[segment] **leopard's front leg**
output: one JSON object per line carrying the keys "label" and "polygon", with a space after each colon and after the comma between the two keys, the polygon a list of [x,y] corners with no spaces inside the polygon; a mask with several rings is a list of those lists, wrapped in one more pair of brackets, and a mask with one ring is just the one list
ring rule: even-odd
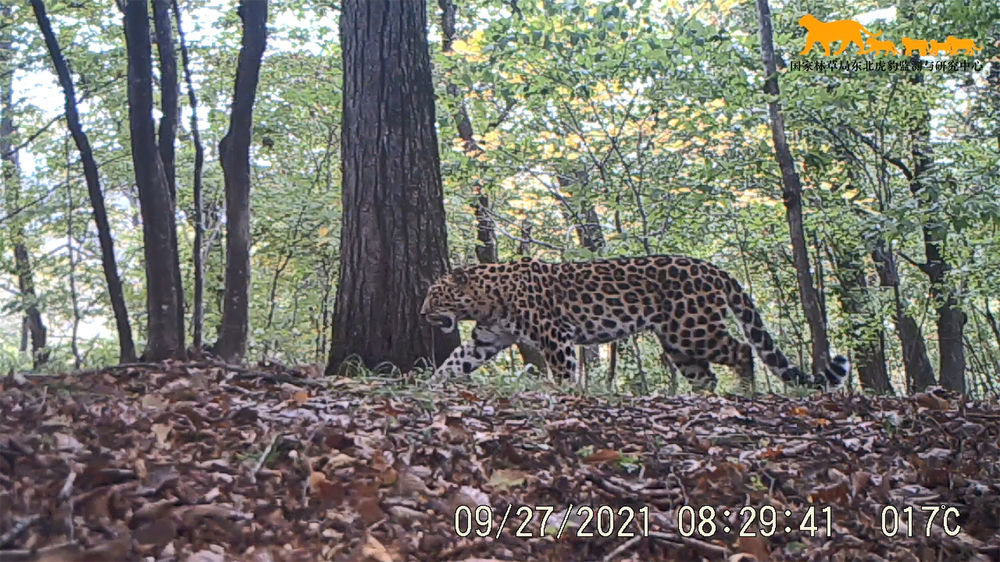
{"label": "leopard's front leg", "polygon": [[465,342],[451,353],[447,360],[442,363],[435,371],[435,378],[455,377],[468,375],[505,348],[509,347],[513,343],[515,338],[508,332],[494,325],[485,325],[477,324],[472,333],[471,339]]}
{"label": "leopard's front leg", "polygon": [[567,380],[576,381],[578,364],[575,346],[571,339],[549,339],[542,341],[539,347],[541,348],[551,375],[557,382]]}

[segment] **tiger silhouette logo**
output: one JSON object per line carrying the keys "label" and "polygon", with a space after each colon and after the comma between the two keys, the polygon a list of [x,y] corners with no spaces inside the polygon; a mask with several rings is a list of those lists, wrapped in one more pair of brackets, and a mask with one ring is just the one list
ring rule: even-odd
{"label": "tiger silhouette logo", "polygon": [[977,46],[972,39],[962,39],[952,36],[948,36],[945,43],[949,48],[949,53],[952,55],[965,54],[974,56],[977,51],[981,51],[982,47]]}
{"label": "tiger silhouette logo", "polygon": [[840,41],[840,47],[833,55],[841,55],[852,42],[857,46],[859,53],[863,53],[866,47],[863,35],[874,37],[881,35],[882,31],[872,32],[868,30],[861,24],[852,20],[839,20],[827,22],[822,22],[810,14],[806,14],[799,19],[798,24],[807,29],[806,44],[800,55],[807,55],[818,42],[824,49],[824,56],[831,56],[831,45],[835,42]]}

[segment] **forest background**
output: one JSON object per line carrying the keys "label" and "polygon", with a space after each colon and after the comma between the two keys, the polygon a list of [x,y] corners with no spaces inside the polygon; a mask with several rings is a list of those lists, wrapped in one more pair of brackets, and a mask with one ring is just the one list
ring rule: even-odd
{"label": "forest background", "polygon": [[[457,265],[530,256],[554,261],[670,252],[710,259],[741,279],[786,352],[800,365],[812,362],[815,336],[800,297],[801,265],[797,267],[769,116],[757,5],[743,1],[443,1],[426,5],[450,263]],[[772,4],[773,37],[787,141],[801,181],[803,237],[821,322],[833,349],[850,354],[864,388],[904,393],[937,384],[976,395],[996,395],[1000,370],[1000,257],[998,161],[1000,154],[1000,7],[986,0],[882,3],[834,1]],[[342,190],[341,131],[344,100],[339,6],[290,0],[271,3],[249,140],[251,274],[246,359],[323,364],[329,356],[341,257]],[[0,40],[4,178],[0,217],[0,368],[53,370],[110,364],[123,359],[80,153],[65,126],[63,96],[31,4],[3,2]],[[180,93],[174,158],[176,242],[187,319],[202,299],[204,321],[188,321],[184,341],[214,342],[223,323],[226,262],[226,190],[219,145],[228,132],[243,29],[236,2],[190,0],[179,3],[187,61],[174,80]],[[141,354],[148,330],[145,246],[129,116],[128,57],[120,7],[112,3],[55,1],[46,9],[74,81],[82,128],[89,136],[102,187],[131,331]],[[974,56],[925,58],[978,62],[971,67],[925,66],[918,70],[865,70],[864,61],[909,59],[848,53],[824,60],[819,50],[800,56],[806,30],[797,23],[808,12],[825,21],[851,17],[893,39],[967,37],[985,49]],[[661,367],[655,338],[639,337],[591,352],[587,370],[601,378],[613,371],[618,389],[685,388]],[[489,369],[495,377],[519,372],[522,359],[512,352]],[[860,68],[814,69],[801,62],[860,61]],[[203,151],[201,202],[193,195],[198,145]],[[196,297],[193,279],[203,267],[203,298]],[[149,77],[159,89],[162,73],[155,61]]]}

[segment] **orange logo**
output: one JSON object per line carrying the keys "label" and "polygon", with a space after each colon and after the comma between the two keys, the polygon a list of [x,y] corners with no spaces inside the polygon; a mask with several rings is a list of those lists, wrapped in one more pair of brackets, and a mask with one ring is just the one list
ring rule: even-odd
{"label": "orange logo", "polygon": [[826,57],[831,56],[831,45],[840,41],[840,47],[832,56],[843,54],[851,43],[857,46],[859,55],[873,53],[877,56],[884,55],[908,56],[915,51],[922,56],[943,54],[950,55],[974,55],[983,48],[976,45],[972,39],[963,39],[950,36],[943,42],[905,37],[901,41],[901,49],[892,41],[880,39],[882,31],[871,32],[860,23],[853,20],[839,20],[828,22],[822,22],[809,13],[800,18],[798,24],[807,29],[806,44],[800,55],[807,55],[817,43],[822,46]]}
{"label": "orange logo", "polygon": [[806,46],[800,54],[804,55],[808,53],[816,43],[822,44],[825,52],[824,56],[831,56],[830,49],[832,43],[840,41],[841,45],[834,55],[839,55],[843,53],[849,44],[854,43],[858,48],[860,53],[865,51],[865,44],[862,38],[862,32],[871,38],[880,35],[881,31],[873,33],[869,31],[861,24],[852,20],[840,20],[829,22],[822,22],[810,14],[800,17],[799,24],[807,29]]}

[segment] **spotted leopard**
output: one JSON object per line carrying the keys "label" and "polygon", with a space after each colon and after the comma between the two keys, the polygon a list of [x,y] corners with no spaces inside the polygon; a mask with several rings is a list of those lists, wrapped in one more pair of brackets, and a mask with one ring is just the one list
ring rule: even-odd
{"label": "spotted leopard", "polygon": [[[837,355],[819,375],[812,377],[790,363],[769,334],[751,300],[732,275],[708,262],[689,257],[663,255],[646,257],[626,257],[584,262],[549,263],[525,258],[518,262],[479,265],[456,269],[431,285],[420,312],[427,322],[449,333],[463,320],[476,321],[471,339],[453,351],[436,372],[443,377],[470,373],[513,343],[524,342],[540,349],[554,378],[575,377],[577,368],[576,345],[605,343],[646,330],[656,333],[665,354],[697,390],[714,390],[717,380],[710,363],[733,366],[744,387],[751,387],[754,372],[752,348],[756,349],[766,365],[784,381],[798,385],[838,387],[848,374],[849,364],[845,357]],[[727,331],[726,316],[731,309],[750,344],[737,339]]]}

